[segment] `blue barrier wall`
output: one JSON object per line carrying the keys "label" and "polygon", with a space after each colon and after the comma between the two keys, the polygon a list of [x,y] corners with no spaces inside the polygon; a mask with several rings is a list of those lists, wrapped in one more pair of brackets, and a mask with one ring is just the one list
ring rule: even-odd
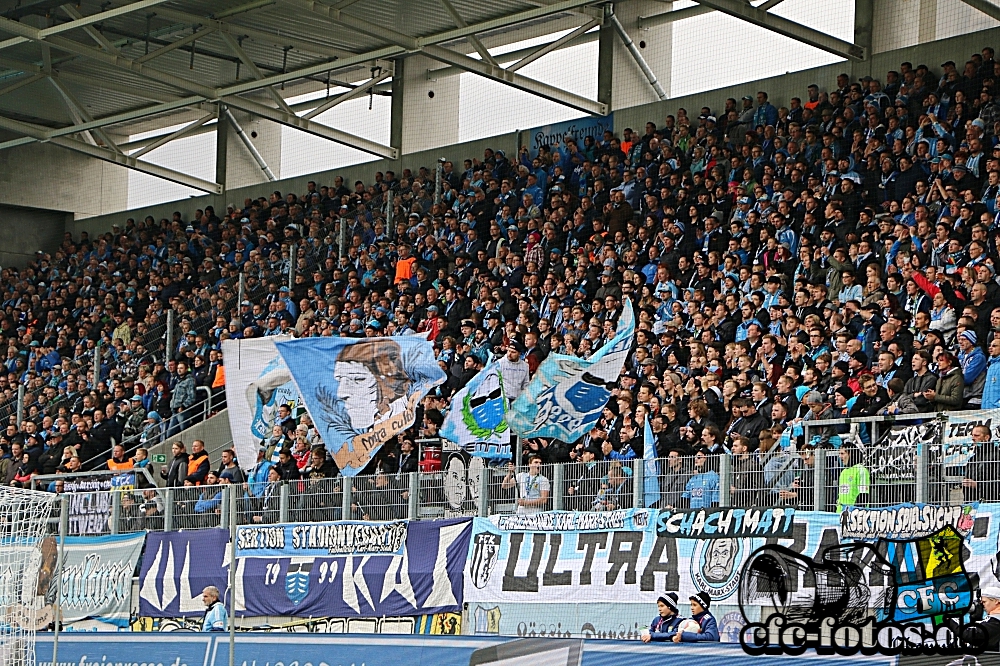
{"label": "blue barrier wall", "polygon": [[[896,657],[843,657],[806,654],[798,657],[778,656],[749,657],[736,645],[671,644],[571,639],[512,639],[473,637],[349,636],[243,634],[237,636],[235,666],[631,666],[698,666],[725,661],[728,666],[767,666],[773,664],[802,666],[807,663],[841,666],[863,663],[875,666],[895,666]],[[229,643],[227,634],[203,634],[179,632],[167,634],[117,634],[111,633],[65,634],[60,637],[57,666],[229,666]],[[43,666],[52,663],[52,636],[37,639],[36,663]]]}

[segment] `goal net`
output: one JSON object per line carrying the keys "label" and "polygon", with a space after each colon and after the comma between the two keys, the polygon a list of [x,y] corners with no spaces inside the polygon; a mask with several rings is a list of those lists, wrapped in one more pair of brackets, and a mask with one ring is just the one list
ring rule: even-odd
{"label": "goal net", "polygon": [[50,572],[39,566],[42,542],[48,531],[48,524],[57,495],[30,490],[0,486],[0,666],[35,666],[35,634],[40,622],[44,622],[45,618],[40,618],[35,600],[39,584],[48,585],[48,581],[41,581],[42,576],[55,574],[55,565]]}

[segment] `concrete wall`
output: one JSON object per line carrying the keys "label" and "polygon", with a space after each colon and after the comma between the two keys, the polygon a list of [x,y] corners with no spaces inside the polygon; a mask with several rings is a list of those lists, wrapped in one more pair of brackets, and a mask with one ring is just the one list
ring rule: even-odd
{"label": "concrete wall", "polygon": [[[168,464],[172,456],[171,449],[172,442],[183,441],[190,452],[191,443],[195,440],[201,440],[205,442],[205,448],[208,453],[212,469],[218,469],[221,458],[221,452],[232,445],[232,438],[228,414],[228,410],[224,409],[214,416],[193,426],[155,446],[147,447],[151,455],[156,454],[165,454]],[[160,465],[156,465],[156,470],[153,476],[158,485],[163,485],[163,480],[159,474]],[[247,467],[251,466],[255,461],[241,461],[242,466]]]}
{"label": "concrete wall", "polygon": [[47,210],[62,210],[81,216],[98,215],[105,211],[124,208],[127,204],[128,170],[123,167],[99,160],[50,144],[35,143],[0,151],[0,203]]}
{"label": "concrete wall", "polygon": [[64,233],[73,220],[73,214],[67,212],[8,206],[0,204],[0,266],[24,266],[38,250],[52,252],[61,244]]}
{"label": "concrete wall", "polygon": [[[808,84],[817,83],[823,90],[834,86],[836,74],[850,71],[856,76],[869,72],[880,79],[889,69],[897,69],[900,62],[909,60],[915,65],[923,63],[935,69],[945,59],[959,60],[987,45],[1000,47],[1000,27],[940,40],[917,46],[909,46],[875,54],[865,63],[840,63],[671,99],[615,110],[616,128],[632,127],[640,130],[646,121],[654,120],[661,126],[666,115],[683,106],[693,115],[703,106],[709,106],[714,110],[722,110],[725,99],[766,90],[775,106],[786,105],[792,96],[804,97]],[[358,179],[370,182],[375,171],[394,170],[398,173],[402,168],[433,167],[438,157],[459,161],[476,156],[481,156],[484,148],[502,149],[511,154],[519,145],[514,133],[405,155],[396,160],[381,160],[229,191],[221,196],[210,195],[119,213],[75,220],[71,227],[75,235],[84,229],[92,233],[104,232],[129,217],[152,215],[157,219],[169,217],[175,209],[189,216],[195,209],[211,204],[223,211],[228,203],[242,204],[244,198],[259,196],[274,190],[304,192],[306,182],[313,180],[322,184],[331,183],[335,175],[342,175],[349,184]],[[875,8],[875,34],[884,29],[877,23],[891,18],[880,11],[878,3]],[[627,65],[634,66],[631,62],[624,62],[616,54],[616,74]],[[0,160],[7,153],[12,151],[0,151]],[[420,127],[419,117],[412,125]]]}

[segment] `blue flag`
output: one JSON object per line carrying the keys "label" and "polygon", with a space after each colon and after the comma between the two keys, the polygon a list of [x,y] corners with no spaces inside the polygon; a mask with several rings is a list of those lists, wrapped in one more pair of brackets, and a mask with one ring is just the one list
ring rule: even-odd
{"label": "blue flag", "polygon": [[434,357],[432,343],[422,336],[401,336],[389,338],[358,339],[333,337],[308,338],[276,343],[276,348],[287,366],[309,413],[328,450],[345,476],[354,476],[364,468],[383,444],[413,424],[417,405],[430,389],[447,379]]}
{"label": "blue flag", "polygon": [[634,314],[631,304],[626,300],[625,308],[619,320],[616,336],[588,359],[553,353],[541,363],[527,388],[511,406],[507,419],[514,432],[523,437],[551,437],[570,442],[577,440],[593,428],[618,381],[619,376],[631,347],[635,329]]}
{"label": "blue flag", "polygon": [[450,408],[441,430],[442,437],[457,444],[463,449],[478,457],[509,459],[511,455],[510,440],[510,429],[506,420],[507,404],[498,360],[494,358],[453,397]]}
{"label": "blue flag", "polygon": [[644,439],[643,450],[644,472],[643,477],[644,507],[649,508],[654,506],[660,501],[659,474],[659,464],[656,454],[656,443],[650,425],[651,416],[647,415],[644,424]]}

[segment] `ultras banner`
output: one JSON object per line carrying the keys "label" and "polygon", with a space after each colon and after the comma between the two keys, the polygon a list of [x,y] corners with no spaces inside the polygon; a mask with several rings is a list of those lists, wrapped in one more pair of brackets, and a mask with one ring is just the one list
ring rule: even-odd
{"label": "ultras banner", "polygon": [[[537,514],[530,522],[497,516],[487,519],[475,519],[466,572],[465,601],[472,603],[653,603],[664,590],[675,590],[684,598],[699,591],[706,591],[714,601],[735,603],[742,566],[751,553],[769,540],[811,555],[827,545],[839,544],[839,516],[831,513],[796,512],[767,509],[748,510],[754,521],[751,526],[747,513],[735,516],[729,508],[699,512],[660,512],[640,509],[615,512],[623,515],[601,525],[589,520],[570,520],[557,513],[549,519]],[[577,530],[558,530],[559,526],[575,523]],[[719,534],[720,526],[726,526],[733,536]],[[568,514],[586,516],[599,514]]]}
{"label": "ultras banner", "polygon": [[289,335],[253,339],[223,340],[222,347],[226,371],[226,383],[225,387],[229,418],[234,446],[240,466],[247,469],[255,464],[257,450],[261,441],[271,436],[280,405],[287,405],[294,415],[301,400],[287,367],[275,348],[275,341],[289,339]]}
{"label": "ultras banner", "polygon": [[389,338],[365,339],[337,338],[311,338],[278,342],[276,348],[284,361],[320,434],[342,473],[353,477],[364,468],[384,443],[413,424],[418,404],[431,388],[445,381],[446,376],[434,357],[433,344],[422,336],[414,335]]}

